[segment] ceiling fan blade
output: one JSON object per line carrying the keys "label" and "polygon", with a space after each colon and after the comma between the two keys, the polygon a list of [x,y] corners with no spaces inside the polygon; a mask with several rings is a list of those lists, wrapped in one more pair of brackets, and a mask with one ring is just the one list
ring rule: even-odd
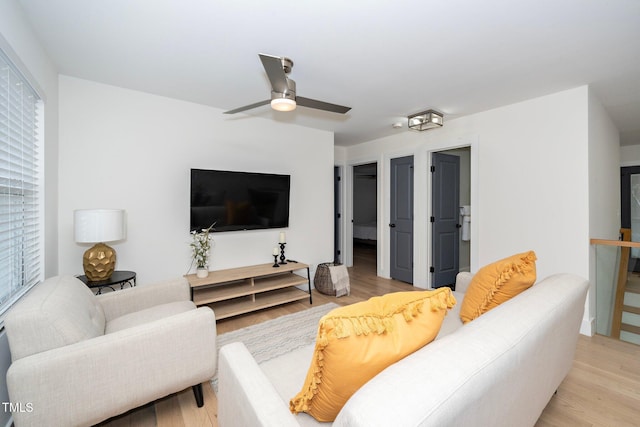
{"label": "ceiling fan blade", "polygon": [[265,100],[263,101],[257,102],[253,104],[248,105],[224,112],[224,114],[233,114],[251,109],[265,105],[269,104],[271,100]]}
{"label": "ceiling fan blade", "polygon": [[289,87],[288,87],[286,74],[283,68],[282,59],[279,57],[263,54],[258,54],[261,60],[272,86],[272,90],[279,93],[284,93],[288,91]]}
{"label": "ceiling fan blade", "polygon": [[296,103],[301,106],[338,113],[343,114],[347,113],[352,107],[348,107],[329,103],[308,98],[298,96],[296,99]]}

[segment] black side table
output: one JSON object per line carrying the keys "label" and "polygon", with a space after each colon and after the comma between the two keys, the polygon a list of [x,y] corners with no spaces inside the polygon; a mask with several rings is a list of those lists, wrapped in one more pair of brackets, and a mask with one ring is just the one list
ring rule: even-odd
{"label": "black side table", "polygon": [[132,271],[114,271],[114,272],[109,279],[101,281],[89,281],[85,275],[77,276],[77,278],[86,284],[90,288],[98,288],[97,295],[101,294],[103,288],[108,287],[113,291],[117,290],[113,287],[119,285],[122,290],[126,284],[130,287],[136,286],[136,273]]}

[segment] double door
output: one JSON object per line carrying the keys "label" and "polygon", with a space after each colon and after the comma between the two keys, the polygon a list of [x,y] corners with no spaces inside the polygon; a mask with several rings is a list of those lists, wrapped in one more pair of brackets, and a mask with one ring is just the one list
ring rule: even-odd
{"label": "double door", "polygon": [[[433,152],[432,165],[432,214],[431,218],[432,234],[432,257],[430,271],[432,275],[431,286],[437,287],[455,284],[456,275],[459,271],[459,254],[460,222],[459,199],[460,177],[460,160],[459,156]],[[391,189],[390,214],[390,274],[392,278],[413,284],[414,212],[414,156],[391,159],[390,185]]]}

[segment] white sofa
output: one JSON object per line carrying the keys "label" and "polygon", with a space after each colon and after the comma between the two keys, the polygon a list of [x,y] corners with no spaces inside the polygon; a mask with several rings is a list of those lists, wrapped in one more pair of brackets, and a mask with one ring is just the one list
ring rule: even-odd
{"label": "white sofa", "polygon": [[4,322],[13,362],[6,374],[10,400],[18,408],[13,414],[15,426],[88,426],[192,386],[198,406],[202,406],[202,382],[209,380],[216,372],[216,327],[214,312],[208,307],[197,308],[191,300],[189,284],[184,278],[130,288],[95,296],[84,283],[72,276],[56,276],[41,282],[10,310]]}
{"label": "white sofa", "polygon": [[[439,427],[490,426],[533,426],[572,366],[588,285],[587,281],[574,275],[561,274],[548,277],[522,293],[464,326],[459,318],[459,311],[471,274],[462,272],[457,278],[455,297],[459,302],[448,314],[435,341],[387,368],[367,383],[349,399],[334,421],[333,426],[435,426]],[[234,427],[320,425],[307,414],[291,415],[288,401],[301,389],[313,350],[313,345],[258,365],[242,343],[232,343],[220,349],[218,379],[219,426]]]}

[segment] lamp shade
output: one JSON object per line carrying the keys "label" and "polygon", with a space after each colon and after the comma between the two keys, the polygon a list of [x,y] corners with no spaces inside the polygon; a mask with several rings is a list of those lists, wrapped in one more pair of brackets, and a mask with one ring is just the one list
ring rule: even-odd
{"label": "lamp shade", "polygon": [[120,209],[85,209],[74,211],[74,238],[77,243],[87,243],[110,242],[124,239],[126,237],[125,218],[125,211]]}
{"label": "lamp shade", "polygon": [[292,99],[282,98],[275,98],[271,100],[271,107],[275,110],[284,112],[293,111],[296,107],[296,101]]}

